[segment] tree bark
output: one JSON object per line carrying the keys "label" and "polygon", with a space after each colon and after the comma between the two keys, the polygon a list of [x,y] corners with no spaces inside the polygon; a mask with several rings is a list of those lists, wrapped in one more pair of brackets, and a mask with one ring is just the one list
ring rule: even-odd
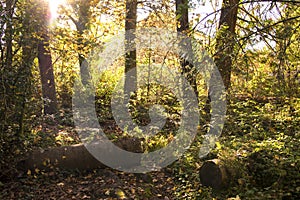
{"label": "tree bark", "polygon": [[[40,170],[50,170],[54,168],[66,169],[70,169],[89,170],[97,168],[103,168],[107,167],[91,155],[83,144],[76,144],[78,145],[64,146],[51,148],[44,150],[36,150],[31,152],[27,155],[25,159],[21,160],[18,164],[18,168],[23,171],[39,169]],[[139,139],[124,137],[126,138],[121,138],[116,141],[115,145],[127,151],[138,153],[142,153],[143,151],[141,140]],[[91,144],[91,146],[94,145],[97,149],[101,148],[105,152],[109,151],[105,144],[98,145],[100,144]],[[131,161],[128,167],[132,167],[132,165],[139,165],[141,161],[133,158],[134,162]]]}
{"label": "tree bark", "polygon": [[[189,4],[188,6],[189,1],[187,0],[176,0],[176,6],[177,26],[177,32],[181,34],[187,34],[187,31],[188,33],[190,27],[189,26],[188,12]],[[186,59],[181,57],[180,62],[182,73],[186,77],[194,91],[195,92],[196,96],[198,100],[198,93],[196,75],[197,75],[194,66]],[[191,49],[192,45],[190,41],[188,45]],[[192,53],[192,49],[191,50]]]}
{"label": "tree bark", "polygon": [[136,58],[136,46],[134,41],[137,21],[137,0],[127,0],[126,3],[126,8],[125,29],[125,61],[125,74],[124,95],[128,95],[128,99],[130,96],[130,92],[134,92],[137,88],[137,79]]}
{"label": "tree bark", "polygon": [[44,114],[55,114],[57,111],[57,100],[56,93],[54,76],[52,60],[51,53],[49,47],[49,41],[48,28],[47,28],[50,15],[49,11],[49,7],[48,3],[44,2],[41,3],[42,11],[42,18],[44,18],[40,20],[45,22],[46,23],[42,25],[41,32],[41,38],[38,43],[38,59],[41,79],[42,85],[42,94],[44,102]]}
{"label": "tree bark", "polygon": [[42,94],[44,102],[44,114],[55,114],[57,111],[57,102],[55,84],[53,69],[52,60],[49,48],[49,37],[45,34],[42,39],[43,40],[39,41],[38,48],[38,56],[40,73],[42,85]]}
{"label": "tree bark", "polygon": [[22,80],[18,88],[21,92],[21,100],[20,104],[21,104],[19,120],[19,129],[18,134],[19,136],[23,135],[24,131],[24,120],[26,116],[26,111],[27,99],[31,92],[31,87],[32,73],[31,69],[34,62],[34,58],[36,57],[36,41],[33,36],[33,34],[31,30],[33,30],[32,26],[30,22],[31,18],[30,17],[31,11],[27,8],[26,7],[24,15],[22,33],[23,37],[21,41],[22,53],[22,64],[20,70],[23,74],[22,75]]}
{"label": "tree bark", "polygon": [[78,20],[76,23],[76,28],[78,32],[79,36],[79,38],[77,42],[79,48],[78,57],[80,68],[80,72],[82,84],[87,85],[90,81],[89,63],[86,60],[84,53],[84,49],[85,45],[86,45],[81,36],[84,34],[84,31],[89,29],[88,25],[90,20],[90,0],[84,0],[80,2],[78,14]]}
{"label": "tree bark", "polygon": [[[0,17],[2,18],[0,22],[1,28],[0,38],[4,37],[5,41],[5,42],[0,41],[1,49],[1,67],[0,69],[1,77],[0,77],[3,90],[3,95],[1,95],[2,100],[1,103],[2,109],[0,109],[1,111],[1,115],[0,119],[1,119],[0,131],[3,131],[8,121],[8,114],[7,109],[9,108],[8,104],[9,100],[8,99],[9,95],[6,94],[9,89],[9,87],[6,82],[5,79],[4,74],[8,75],[8,72],[12,70],[13,52],[13,28],[12,19],[14,11],[13,0],[6,0],[5,2],[6,8],[2,7],[1,9],[3,9],[1,14],[8,16],[6,17]],[[3,100],[3,105],[2,103]],[[3,117],[3,122],[2,120]]]}
{"label": "tree bark", "polygon": [[219,24],[219,32],[217,36],[216,46],[215,63],[219,70],[223,80],[227,92],[230,87],[231,78],[232,58],[234,50],[235,43],[234,39],[235,35],[236,23],[237,19],[238,7],[239,0],[223,0],[223,2]]}
{"label": "tree bark", "polygon": [[7,0],[6,2],[6,6],[5,11],[7,15],[8,21],[7,19],[5,35],[6,45],[6,65],[7,69],[11,69],[12,67],[13,51],[12,46],[13,28],[12,22],[14,10],[13,0]]}
{"label": "tree bark", "polygon": [[59,147],[48,149],[42,151],[38,150],[32,152],[23,160],[19,162],[18,167],[19,169],[24,171],[29,170],[33,170],[37,169],[42,170],[50,170],[54,168],[69,169],[93,169],[98,167],[102,168],[105,166],[92,156],[86,149],[83,144],[76,145]]}

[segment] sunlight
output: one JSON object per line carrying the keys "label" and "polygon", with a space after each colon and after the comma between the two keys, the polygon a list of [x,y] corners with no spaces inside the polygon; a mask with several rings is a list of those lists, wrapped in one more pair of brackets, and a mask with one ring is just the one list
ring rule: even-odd
{"label": "sunlight", "polygon": [[64,5],[65,4],[65,0],[49,0],[49,4],[51,15],[51,19],[53,20],[57,18],[58,16],[58,9],[60,5]]}

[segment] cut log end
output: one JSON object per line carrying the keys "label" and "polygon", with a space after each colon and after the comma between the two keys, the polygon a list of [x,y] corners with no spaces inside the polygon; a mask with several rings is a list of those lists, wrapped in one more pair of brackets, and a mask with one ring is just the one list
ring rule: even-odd
{"label": "cut log end", "polygon": [[225,166],[217,159],[213,159],[215,160],[209,160],[204,162],[200,169],[200,178],[202,185],[210,187],[218,190],[224,188],[228,185],[228,181],[227,172]]}

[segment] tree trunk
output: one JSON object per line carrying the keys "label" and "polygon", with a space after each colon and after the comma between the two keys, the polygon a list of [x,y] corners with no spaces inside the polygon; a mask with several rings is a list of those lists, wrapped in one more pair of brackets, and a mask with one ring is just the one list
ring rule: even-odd
{"label": "tree trunk", "polygon": [[[189,30],[188,9],[188,0],[176,0],[176,6],[177,26],[177,32],[182,34],[186,34]],[[193,89],[195,94],[198,100],[198,93],[196,75],[197,75],[194,66],[188,61],[184,58],[180,58],[180,62],[182,73],[187,79],[189,83]],[[190,41],[188,45],[191,49],[192,45]],[[192,49],[191,50],[192,53]]]}
{"label": "tree trunk", "polygon": [[[76,145],[66,146],[50,148],[45,150],[36,150],[29,153],[25,159],[20,161],[18,165],[18,168],[23,171],[39,169],[40,170],[50,170],[54,168],[67,169],[71,169],[88,170],[98,168],[102,168],[107,167],[91,155],[83,144],[78,144]],[[121,138],[116,141],[115,145],[127,151],[138,153],[142,153],[143,151],[140,139],[125,137],[126,138]],[[90,148],[94,148],[91,146],[95,145],[95,148],[99,149],[99,148],[103,149],[103,152],[107,152],[110,150],[103,144],[90,144]],[[140,165],[140,160],[132,158],[135,162],[130,161],[130,165],[127,167],[132,167],[132,165]],[[120,161],[120,163],[124,163],[124,161]]]}
{"label": "tree trunk", "polygon": [[31,69],[34,62],[34,58],[36,57],[36,50],[35,48],[36,42],[33,37],[32,31],[29,30],[33,27],[31,27],[30,20],[30,11],[26,9],[26,11],[24,15],[23,26],[22,32],[23,38],[21,42],[22,52],[22,64],[20,70],[23,74],[22,75],[22,81],[18,88],[19,88],[21,95],[21,100],[20,104],[21,104],[19,120],[19,129],[18,134],[19,136],[23,135],[24,131],[24,120],[26,116],[26,111],[27,99],[29,96],[31,92],[31,86],[32,74]]}
{"label": "tree trunk", "polygon": [[44,114],[55,114],[57,111],[57,102],[55,84],[52,60],[49,48],[49,37],[45,34],[42,39],[43,40],[39,41],[38,48],[38,56],[40,73],[42,85],[42,94],[44,102]]}
{"label": "tree trunk", "polygon": [[13,30],[12,23],[13,16],[14,10],[13,0],[7,0],[6,2],[6,6],[5,11],[7,15],[8,21],[7,19],[5,35],[6,47],[6,65],[7,69],[11,69],[12,67],[13,52],[12,45]]}
{"label": "tree trunk", "polygon": [[136,58],[136,46],[134,41],[135,37],[136,26],[137,20],[137,0],[127,0],[126,3],[126,9],[125,28],[125,32],[126,30],[125,37],[125,74],[124,95],[128,95],[128,99],[130,96],[130,92],[134,92],[137,88],[137,79]]}
{"label": "tree trunk", "polygon": [[90,80],[89,64],[86,60],[84,53],[85,43],[81,36],[85,33],[83,32],[89,29],[88,25],[90,18],[90,0],[85,0],[80,2],[78,16],[78,21],[74,24],[76,24],[76,28],[78,32],[79,36],[78,42],[77,40],[79,50],[78,57],[80,68],[80,72],[81,80],[82,84],[86,85],[87,84],[91,81]]}
{"label": "tree trunk", "polygon": [[47,28],[50,14],[49,13],[49,8],[48,3],[44,2],[40,3],[44,9],[42,15],[41,15],[43,19],[40,20],[45,22],[46,23],[42,25],[41,32],[41,38],[38,44],[38,57],[40,73],[42,85],[42,94],[44,102],[44,114],[53,114],[57,112],[57,102],[55,84],[53,68],[51,54],[49,47],[49,39],[48,30]]}
{"label": "tree trunk", "polygon": [[54,168],[69,169],[92,169],[100,167],[100,168],[105,166],[92,156],[86,149],[82,143],[77,145],[57,147],[48,149],[42,151],[38,150],[32,152],[23,160],[19,162],[18,168],[22,171],[39,169],[40,170],[50,170]]}
{"label": "tree trunk", "polygon": [[[2,19],[0,19],[1,30],[0,37],[6,40],[5,41],[5,42],[0,41],[1,49],[1,66],[0,70],[1,74],[1,82],[4,92],[1,96],[3,103],[2,105],[1,103],[2,108],[0,109],[2,117],[1,115],[0,119],[1,119],[0,131],[3,131],[5,126],[8,121],[8,114],[7,110],[9,107],[8,102],[9,104],[9,95],[6,94],[8,90],[9,86],[8,87],[6,79],[3,75],[7,75],[12,70],[13,52],[13,28],[12,19],[14,11],[13,0],[6,0],[5,3],[6,7],[1,8],[3,17],[1,16]],[[15,98],[12,99],[15,100]],[[3,122],[2,120],[3,117]]]}
{"label": "tree trunk", "polygon": [[181,33],[184,33],[189,30],[188,12],[188,0],[176,0],[176,16],[178,17],[177,24],[177,31]]}
{"label": "tree trunk", "polygon": [[236,23],[237,19],[238,7],[239,0],[223,0],[223,2],[219,24],[219,32],[217,36],[216,46],[215,63],[218,68],[223,79],[224,85],[227,91],[230,87],[231,72],[232,64],[232,59],[235,43],[234,39],[235,35]]}

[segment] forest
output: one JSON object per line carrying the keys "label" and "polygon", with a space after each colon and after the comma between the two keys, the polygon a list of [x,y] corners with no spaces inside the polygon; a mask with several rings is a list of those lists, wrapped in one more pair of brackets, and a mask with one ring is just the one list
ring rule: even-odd
{"label": "forest", "polygon": [[0,0],[0,199],[162,199],[263,200],[267,199],[290,200],[300,199],[300,1],[296,0],[68,0]]}

